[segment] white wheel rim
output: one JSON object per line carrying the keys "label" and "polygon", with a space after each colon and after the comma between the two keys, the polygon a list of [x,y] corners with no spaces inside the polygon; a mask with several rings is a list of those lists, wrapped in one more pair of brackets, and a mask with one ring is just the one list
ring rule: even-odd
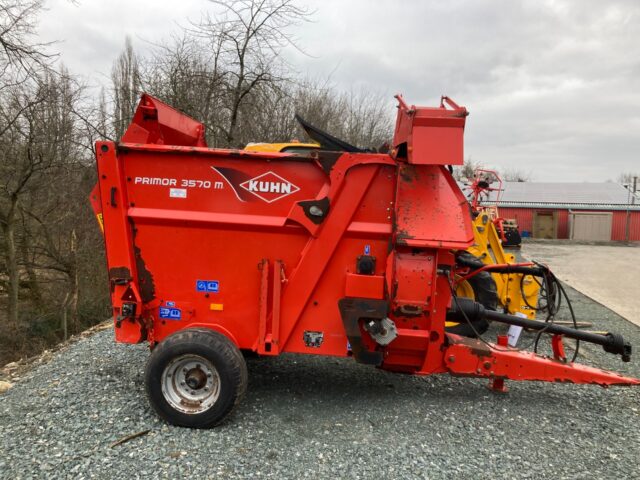
{"label": "white wheel rim", "polygon": [[192,354],[186,354],[174,358],[165,368],[162,374],[162,392],[165,399],[174,409],[187,414],[197,414],[208,410],[215,404],[219,397],[220,391],[220,377],[212,362],[198,355]]}

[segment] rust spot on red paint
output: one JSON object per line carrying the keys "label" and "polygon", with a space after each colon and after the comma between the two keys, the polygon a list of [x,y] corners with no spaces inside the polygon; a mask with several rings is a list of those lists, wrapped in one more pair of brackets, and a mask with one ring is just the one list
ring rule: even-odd
{"label": "rust spot on red paint", "polygon": [[406,165],[407,166],[402,166],[399,171],[400,176],[403,181],[410,183],[416,181],[418,177],[416,169],[412,166]]}
{"label": "rust spot on red paint", "polygon": [[415,237],[404,230],[399,230],[396,235],[396,243],[399,245],[403,246],[407,246],[407,240],[414,239]]}
{"label": "rust spot on red paint", "polygon": [[109,269],[108,276],[111,281],[118,280],[122,280],[129,281],[132,279],[130,270],[126,267],[114,267]]}

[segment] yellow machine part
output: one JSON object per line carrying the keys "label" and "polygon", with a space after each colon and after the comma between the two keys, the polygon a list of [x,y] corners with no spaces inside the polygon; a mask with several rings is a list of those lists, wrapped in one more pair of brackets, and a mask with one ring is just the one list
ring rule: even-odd
{"label": "yellow machine part", "polygon": [[[460,281],[460,277],[456,275],[455,279],[457,283],[456,290],[456,296],[464,298],[468,298],[474,300],[475,300],[475,294],[473,288],[469,282],[465,280]],[[458,325],[458,322],[454,322],[446,321],[445,323],[445,327],[452,327]]]}
{"label": "yellow machine part", "polygon": [[[513,273],[511,274],[491,273],[496,284],[500,306],[506,309],[509,314],[523,313],[530,319],[535,319],[536,315],[535,307],[537,307],[540,285],[533,276]],[[466,250],[481,260],[485,265],[502,264],[510,264],[517,263],[514,255],[506,253],[503,248],[497,230],[488,213],[482,210],[473,222],[474,238],[474,244]]]}
{"label": "yellow machine part", "polygon": [[311,150],[317,150],[321,147],[318,144],[312,143],[290,142],[288,143],[255,143],[245,146],[244,150],[248,151],[271,152],[290,152],[294,153],[298,152],[305,153]]}

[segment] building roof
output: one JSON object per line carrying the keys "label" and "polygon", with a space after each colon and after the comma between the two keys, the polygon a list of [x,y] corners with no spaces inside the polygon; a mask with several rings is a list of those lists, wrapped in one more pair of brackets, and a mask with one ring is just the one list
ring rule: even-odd
{"label": "building roof", "polygon": [[[628,189],[621,185],[613,182],[599,183],[558,183],[526,182],[503,182],[503,192],[491,192],[490,196],[482,203],[489,204],[495,204],[498,197],[497,205],[502,207],[539,208],[552,208],[594,210],[640,210],[640,197],[636,196],[634,203],[633,196]],[[493,188],[498,186],[494,183]]]}

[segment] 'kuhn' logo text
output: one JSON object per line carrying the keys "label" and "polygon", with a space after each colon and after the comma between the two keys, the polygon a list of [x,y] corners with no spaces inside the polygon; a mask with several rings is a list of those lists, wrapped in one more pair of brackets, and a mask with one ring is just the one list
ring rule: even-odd
{"label": "'kuhn' logo text", "polygon": [[270,203],[285,197],[300,190],[297,186],[281,177],[273,172],[270,171],[261,175],[248,180],[240,184],[241,187],[264,201]]}

